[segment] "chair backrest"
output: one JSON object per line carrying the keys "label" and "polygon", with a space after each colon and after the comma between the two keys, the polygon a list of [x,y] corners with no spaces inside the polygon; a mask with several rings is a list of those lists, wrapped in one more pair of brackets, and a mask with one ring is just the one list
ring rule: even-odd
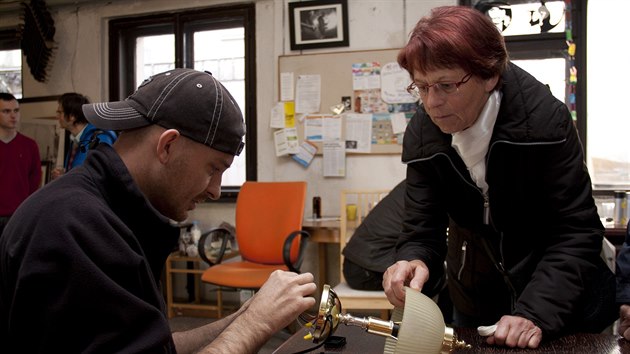
{"label": "chair backrest", "polygon": [[[302,223],[304,214],[307,183],[302,181],[290,182],[256,182],[248,181],[243,184],[237,197],[235,226],[236,230],[236,237],[242,259],[252,262],[267,264],[284,264],[283,257],[283,248],[284,242],[291,232],[302,230]],[[298,236],[294,241],[291,248],[291,262],[297,261],[300,241]]]}
{"label": "chair backrest", "polygon": [[[352,235],[354,231],[375,205],[388,195],[390,191],[389,189],[381,189],[377,190],[342,190],[340,200],[340,256],[339,260],[340,272],[340,282],[345,282],[343,271],[343,262],[344,258],[342,251]],[[356,206],[356,215],[355,220],[348,220],[347,205],[352,205]]]}

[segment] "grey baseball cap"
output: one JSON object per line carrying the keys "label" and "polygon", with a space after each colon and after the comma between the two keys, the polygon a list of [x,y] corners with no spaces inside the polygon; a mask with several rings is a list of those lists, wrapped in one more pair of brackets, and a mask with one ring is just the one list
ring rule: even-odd
{"label": "grey baseball cap", "polygon": [[179,68],[157,74],[145,80],[132,95],[122,101],[86,104],[82,108],[87,120],[98,128],[110,130],[127,130],[155,124],[168,129],[176,129],[184,136],[215,149],[230,154],[239,155],[244,147],[243,138],[245,131],[245,125],[241,111],[231,95],[223,85],[209,73],[185,68]]}

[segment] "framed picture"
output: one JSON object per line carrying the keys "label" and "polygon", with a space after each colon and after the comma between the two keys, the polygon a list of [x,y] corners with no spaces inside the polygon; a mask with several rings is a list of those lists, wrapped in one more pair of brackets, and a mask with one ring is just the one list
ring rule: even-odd
{"label": "framed picture", "polygon": [[316,48],[339,47],[349,46],[349,35],[347,5],[347,0],[317,0],[311,1],[293,2],[289,3],[289,16],[290,38],[291,50],[312,49]]}

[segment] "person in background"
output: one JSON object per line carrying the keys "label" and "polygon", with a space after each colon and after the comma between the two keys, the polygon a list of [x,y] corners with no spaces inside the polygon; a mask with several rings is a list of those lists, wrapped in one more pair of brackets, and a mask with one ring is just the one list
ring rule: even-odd
{"label": "person in background", "polygon": [[0,93],[0,236],[9,219],[19,205],[41,185],[41,165],[39,147],[33,139],[25,136],[17,131],[20,120],[20,110],[18,100],[10,93]]}
{"label": "person in background", "polygon": [[64,173],[83,163],[89,150],[93,149],[98,143],[104,143],[112,145],[118,136],[114,131],[108,130],[98,129],[87,121],[81,107],[89,102],[88,98],[82,94],[71,92],[65,93],[58,99],[58,107],[56,112],[57,118],[61,128],[68,131],[70,135],[71,146],[68,150],[64,160],[63,168],[56,168],[51,171],[51,178],[55,179]]}
{"label": "person in background", "polygon": [[383,290],[383,274],[388,267],[395,262],[395,247],[401,228],[404,211],[404,202],[405,182],[404,180],[397,185],[379,202],[373,208],[356,229],[342,251],[344,256],[343,269],[344,276],[349,286],[359,290]]}
{"label": "person in background", "polygon": [[626,234],[625,241],[618,253],[616,261],[616,273],[617,287],[616,300],[619,306],[619,322],[618,333],[627,340],[630,340],[630,221],[626,228]]}
{"label": "person in background", "polygon": [[275,271],[260,290],[234,314],[190,331],[171,333],[165,311],[164,299],[158,285],[167,256],[177,246],[180,230],[176,222],[184,221],[199,202],[220,197],[222,175],[242,150],[245,127],[242,115],[232,96],[210,73],[187,69],[174,69],[146,79],[133,94],[123,101],[83,105],[83,110],[88,120],[98,128],[122,131],[114,145],[101,144],[92,150],[85,162],[35,194],[19,208],[9,222],[0,241],[0,339],[4,351],[14,353],[77,353],[82,352],[119,353],[255,353],[275,333],[290,324],[299,314],[315,305],[313,274]]}
{"label": "person in background", "polygon": [[460,327],[489,326],[480,330],[490,345],[536,349],[543,339],[575,332],[601,332],[618,317],[618,309],[615,305],[615,277],[600,257],[604,231],[593,199],[590,176],[585,166],[583,150],[567,106],[552,95],[549,89],[531,75],[509,61],[503,37],[489,18],[474,9],[461,6],[436,7],[415,26],[405,47],[399,52],[398,62],[413,78],[407,90],[420,99],[419,108],[407,127],[403,141],[402,160],[407,166],[404,222],[397,246],[396,262],[385,271],[383,283],[384,290],[392,305],[403,306],[405,286],[418,290],[430,287],[441,279],[446,258],[449,293],[454,306],[454,325]]}
{"label": "person in background", "polygon": [[[400,232],[404,215],[404,202],[406,182],[404,179],[397,185],[379,202],[373,208],[356,229],[349,241],[342,251],[344,256],[343,273],[347,283],[352,288],[359,290],[383,290],[383,274],[390,265],[395,263],[396,245]],[[445,323],[450,324],[452,320],[452,305],[449,298],[448,290],[445,286],[445,279],[436,283],[434,289],[422,288],[424,294],[435,299],[444,317]]]}

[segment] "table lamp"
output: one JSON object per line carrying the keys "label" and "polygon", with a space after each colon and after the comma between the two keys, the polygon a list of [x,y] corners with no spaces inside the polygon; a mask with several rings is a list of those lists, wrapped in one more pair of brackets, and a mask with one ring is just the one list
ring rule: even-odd
{"label": "table lamp", "polygon": [[370,333],[387,337],[384,352],[388,354],[425,353],[449,353],[455,349],[467,349],[471,347],[464,342],[457,339],[453,329],[445,325],[442,314],[437,304],[421,292],[405,287],[405,308],[394,308],[392,320],[388,321],[373,317],[358,317],[342,312],[342,304],[334,291],[326,283],[323,287],[321,299],[312,337],[314,344],[324,340],[332,335],[340,323],[347,325],[360,327]]}

